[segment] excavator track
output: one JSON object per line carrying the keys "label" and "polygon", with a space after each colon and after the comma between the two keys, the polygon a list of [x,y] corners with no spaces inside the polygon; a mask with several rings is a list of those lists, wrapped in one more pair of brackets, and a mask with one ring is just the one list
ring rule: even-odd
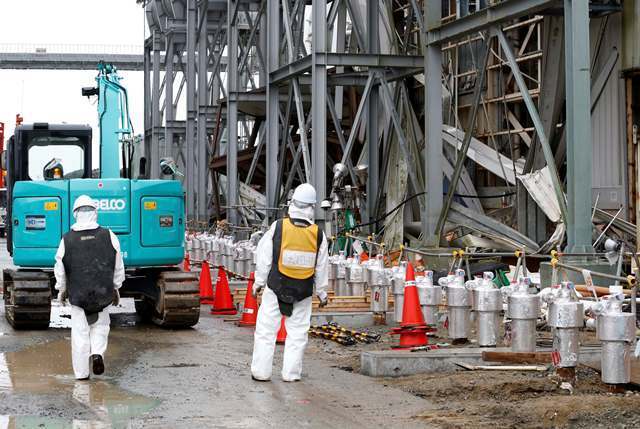
{"label": "excavator track", "polygon": [[159,326],[169,328],[184,328],[193,326],[198,323],[200,314],[200,302],[198,277],[196,273],[176,271],[164,271],[160,273],[157,282],[157,286],[159,290],[159,294],[153,310],[152,321]]}
{"label": "excavator track", "polygon": [[3,273],[3,289],[6,318],[14,329],[45,329],[49,327],[51,310],[51,284],[50,277],[47,273],[40,271],[26,271],[5,269]]}

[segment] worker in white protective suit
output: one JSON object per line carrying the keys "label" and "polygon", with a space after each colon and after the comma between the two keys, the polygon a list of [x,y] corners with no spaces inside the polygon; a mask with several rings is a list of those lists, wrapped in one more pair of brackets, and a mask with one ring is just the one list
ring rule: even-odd
{"label": "worker in white protective suit", "polygon": [[119,303],[119,290],[125,278],[124,265],[119,241],[115,234],[108,229],[100,227],[97,222],[97,202],[88,196],[80,195],[73,204],[73,215],[76,221],[62,238],[55,257],[54,273],[56,280],[56,288],[59,292],[58,299],[63,305],[67,299],[71,305],[71,342],[73,371],[78,380],[87,380],[90,375],[90,362],[94,374],[99,375],[104,372],[104,361],[103,357],[107,347],[110,326],[109,307]]}
{"label": "worker in white protective suit", "polygon": [[277,332],[284,315],[287,334],[284,351],[282,377],[283,381],[297,381],[301,379],[303,354],[307,344],[312,310],[312,297],[314,288],[322,306],[327,305],[328,265],[328,244],[325,235],[314,222],[316,191],[312,185],[305,183],[295,189],[288,211],[288,216],[273,223],[258,244],[255,278],[253,289],[254,297],[263,289],[262,301],[258,311],[254,340],[253,358],[251,367],[252,379],[259,381],[270,381]]}

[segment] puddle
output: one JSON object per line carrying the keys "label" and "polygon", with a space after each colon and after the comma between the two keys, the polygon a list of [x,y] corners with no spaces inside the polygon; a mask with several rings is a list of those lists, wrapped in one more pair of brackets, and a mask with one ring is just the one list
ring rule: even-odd
{"label": "puddle", "polygon": [[[111,306],[109,312],[112,326],[125,327],[135,326],[137,317],[136,315],[134,299],[132,298],[123,298],[118,306]],[[59,329],[71,329],[71,309],[70,305],[61,305],[57,300],[53,300],[51,308],[51,319],[49,327]]]}
{"label": "puddle", "polygon": [[[40,400],[49,401],[52,397],[63,405],[59,407],[49,407],[39,413],[49,413],[53,416],[23,415],[0,416],[0,429],[29,428],[129,428],[131,418],[142,414],[156,407],[160,402],[154,399],[132,393],[116,386],[110,382],[108,377],[95,377],[89,381],[75,381],[71,365],[70,346],[69,340],[58,340],[30,347],[20,351],[0,354],[0,393],[8,393],[16,395],[6,395],[1,406],[16,408],[22,410],[35,408]],[[105,357],[108,374],[110,364],[116,365],[126,359],[125,353],[129,350],[124,346],[112,341]]]}

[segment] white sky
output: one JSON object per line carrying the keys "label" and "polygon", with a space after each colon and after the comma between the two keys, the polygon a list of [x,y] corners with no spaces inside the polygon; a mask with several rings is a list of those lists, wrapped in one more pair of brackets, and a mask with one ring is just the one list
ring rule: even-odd
{"label": "white sky", "polygon": [[[145,31],[143,8],[133,0],[0,0],[0,50],[3,44],[24,43],[28,49],[55,44],[120,45],[139,46],[141,55]],[[92,126],[95,144],[98,136],[95,99],[89,100],[81,95],[81,87],[95,86],[95,71],[11,70],[0,70],[0,122],[5,122],[5,140],[13,134],[16,113],[21,113],[25,123],[39,122],[88,124]],[[124,78],[122,83],[128,90],[131,116],[136,134],[143,134],[143,72],[119,72]]]}

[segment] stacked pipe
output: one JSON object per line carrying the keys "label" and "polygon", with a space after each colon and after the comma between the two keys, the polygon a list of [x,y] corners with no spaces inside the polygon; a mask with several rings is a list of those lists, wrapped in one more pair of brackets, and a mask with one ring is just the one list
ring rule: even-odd
{"label": "stacked pipe", "polygon": [[509,288],[505,288],[508,292],[508,316],[511,320],[511,347],[513,352],[535,352],[536,348],[536,324],[540,311],[540,295],[528,293],[531,282],[529,277],[520,277],[516,285]]}
{"label": "stacked pipe", "polygon": [[493,273],[484,271],[482,279],[477,280],[472,290],[473,296],[473,310],[476,316],[476,325],[478,344],[481,347],[496,347],[498,340],[500,321],[500,312],[502,309],[502,295],[500,291],[493,283]]}
{"label": "stacked pipe", "polygon": [[631,346],[635,338],[635,315],[631,313],[623,313],[621,308],[625,296],[621,293],[615,293],[602,303],[597,312],[597,336],[602,344],[601,367],[601,378],[604,383],[614,385],[630,383],[631,378]]}

